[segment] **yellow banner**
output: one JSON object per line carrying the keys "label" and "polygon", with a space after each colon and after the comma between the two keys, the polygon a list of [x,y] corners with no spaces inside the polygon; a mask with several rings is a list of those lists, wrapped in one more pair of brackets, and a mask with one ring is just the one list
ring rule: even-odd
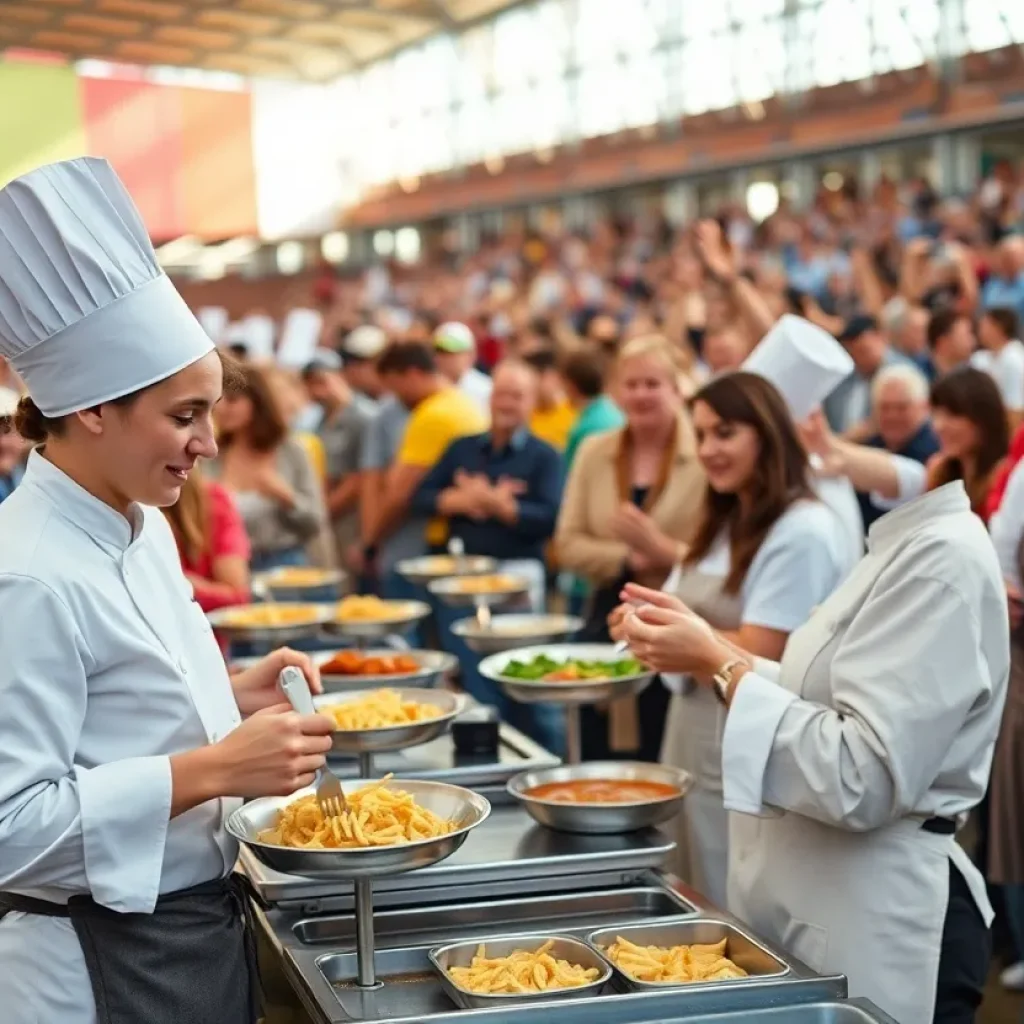
{"label": "yellow banner", "polygon": [[0,162],[0,186],[37,166],[86,154],[86,144],[78,81],[72,66],[0,61]]}

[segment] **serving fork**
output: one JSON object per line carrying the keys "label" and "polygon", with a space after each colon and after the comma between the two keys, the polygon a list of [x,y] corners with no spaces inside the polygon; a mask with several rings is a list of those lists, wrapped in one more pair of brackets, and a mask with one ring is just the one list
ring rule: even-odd
{"label": "serving fork", "polygon": [[[317,773],[315,780],[317,802],[325,817],[341,817],[349,808],[339,779],[326,764]],[[303,673],[292,665],[283,669],[279,677],[279,685],[296,712],[302,715],[312,715],[317,713],[307,681]]]}

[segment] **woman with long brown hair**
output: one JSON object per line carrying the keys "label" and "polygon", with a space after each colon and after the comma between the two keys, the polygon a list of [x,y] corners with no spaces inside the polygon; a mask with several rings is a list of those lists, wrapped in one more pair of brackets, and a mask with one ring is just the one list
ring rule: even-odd
{"label": "woman with long brown hair", "polygon": [[275,397],[273,387],[265,371],[253,365],[241,365],[241,386],[224,397],[215,410],[220,454],[210,465],[210,475],[220,481],[232,494],[245,522],[252,548],[251,568],[256,572],[284,565],[306,564],[305,545],[318,533],[326,517],[321,488],[306,451],[291,435]]}
{"label": "woman with long brown hair", "polygon": [[[771,383],[755,373],[735,372],[711,380],[690,400],[698,455],[707,479],[702,511],[691,544],[664,588],[747,650],[766,658],[779,659],[789,636],[832,591],[851,567],[840,521],[828,506],[816,499],[807,458],[783,398]],[[721,906],[725,906],[730,824],[723,802],[721,771],[721,708],[711,693],[680,676],[668,676],[664,682],[673,691],[661,759],[690,771],[696,780],[679,821],[680,874]],[[612,616],[613,636],[623,636],[624,606]],[[731,828],[749,828],[749,823],[733,822]]]}
{"label": "woman with long brown hair", "polygon": [[178,501],[164,510],[177,543],[183,569],[192,586],[196,601],[204,612],[247,602],[250,596],[250,580],[249,567],[250,547],[244,523],[229,492],[221,485],[203,478],[197,465],[182,488]]}
{"label": "woman with long brown hair", "polygon": [[916,461],[834,437],[821,416],[814,416],[803,428],[803,441],[822,458],[830,473],[847,477],[858,491],[871,494],[874,504],[891,509],[949,483],[962,480],[973,511],[984,520],[991,511],[987,497],[999,478],[999,471],[1009,451],[1009,430],[1006,412],[997,386],[989,374],[971,367],[963,367],[946,374],[933,385],[931,395],[933,425],[940,442],[940,450],[924,467]]}

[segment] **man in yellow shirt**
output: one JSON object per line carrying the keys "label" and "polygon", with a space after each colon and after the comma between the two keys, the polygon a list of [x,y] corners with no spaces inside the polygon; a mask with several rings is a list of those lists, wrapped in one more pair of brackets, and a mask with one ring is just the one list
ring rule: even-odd
{"label": "man in yellow shirt", "polygon": [[[406,516],[413,494],[426,474],[442,456],[452,441],[464,436],[481,433],[488,428],[488,418],[474,400],[454,386],[439,372],[434,354],[430,347],[416,342],[402,342],[391,345],[380,358],[377,368],[384,387],[393,394],[411,411],[393,466],[388,469],[383,501],[376,520],[364,538],[364,556],[369,563],[374,561],[379,543],[393,532]],[[446,538],[446,523],[442,520],[431,520],[427,527],[426,540],[429,545],[442,545]]]}
{"label": "man in yellow shirt", "polygon": [[525,362],[537,371],[539,378],[537,402],[529,422],[530,432],[560,452],[565,449],[569,434],[579,414],[565,394],[555,352],[550,349],[538,349],[523,356]]}

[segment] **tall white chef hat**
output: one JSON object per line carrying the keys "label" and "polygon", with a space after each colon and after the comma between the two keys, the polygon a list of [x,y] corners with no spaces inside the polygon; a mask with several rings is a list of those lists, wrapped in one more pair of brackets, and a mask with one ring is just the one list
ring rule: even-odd
{"label": "tall white chef hat", "polygon": [[104,159],[84,158],[40,167],[0,189],[0,354],[8,358],[44,416],[56,417],[110,401],[165,379],[211,352],[214,345],[160,267],[140,215],[111,166]]}
{"label": "tall white chef hat", "polygon": [[742,369],[763,376],[777,388],[787,403],[794,420],[799,422],[807,418],[854,368],[852,359],[839,342],[824,330],[797,316],[786,313],[771,329],[743,364]]}

